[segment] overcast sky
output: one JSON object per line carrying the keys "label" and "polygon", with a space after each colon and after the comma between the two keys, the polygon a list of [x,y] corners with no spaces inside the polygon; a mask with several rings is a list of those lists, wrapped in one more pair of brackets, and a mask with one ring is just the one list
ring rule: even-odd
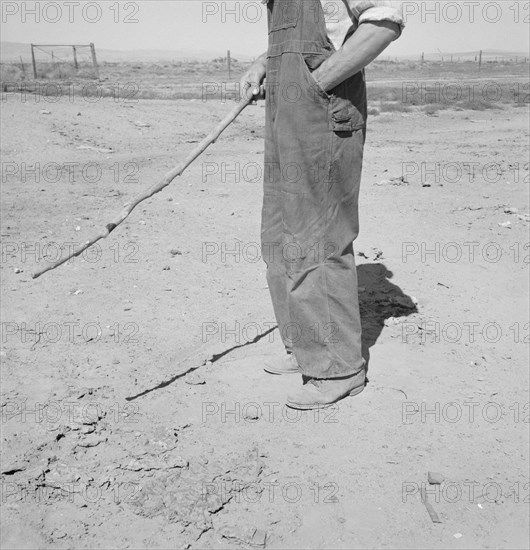
{"label": "overcast sky", "polygon": [[[225,1],[187,0],[138,0],[134,2],[109,0],[94,2],[87,1],[33,2],[2,0],[2,41],[34,43],[83,43],[94,42],[98,48],[127,50],[134,49],[205,50],[223,54],[227,49],[251,56],[257,55],[266,49],[266,10],[258,0]],[[527,51],[529,47],[529,34],[530,2],[521,0],[459,2],[445,0],[421,2],[405,1],[407,27],[402,37],[391,46],[387,54],[414,54],[435,52],[439,50],[446,52],[473,51],[481,49],[496,49],[514,51]],[[37,7],[38,15],[32,12]]]}

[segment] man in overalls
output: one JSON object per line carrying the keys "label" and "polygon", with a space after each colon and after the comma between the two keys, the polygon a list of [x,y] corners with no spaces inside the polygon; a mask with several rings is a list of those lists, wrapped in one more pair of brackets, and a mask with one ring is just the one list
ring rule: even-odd
{"label": "man in overalls", "polygon": [[353,245],[358,233],[358,201],[366,127],[367,107],[364,68],[401,34],[403,19],[401,2],[369,0],[263,0],[268,4],[269,48],[253,65],[241,80],[242,92],[258,96],[265,77],[266,115],[264,199],[262,218],[262,253],[267,266],[267,279],[277,322],[287,355],[266,366],[265,371],[275,374],[301,373],[303,383],[298,394],[287,397],[287,406],[299,409],[323,408],[349,395],[360,393],[366,384],[365,362],[361,353],[361,326]]}

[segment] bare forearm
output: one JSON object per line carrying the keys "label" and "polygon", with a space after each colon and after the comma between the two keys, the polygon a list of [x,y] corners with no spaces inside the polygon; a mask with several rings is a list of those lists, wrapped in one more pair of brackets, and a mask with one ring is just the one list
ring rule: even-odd
{"label": "bare forearm", "polygon": [[256,57],[256,62],[260,63],[261,64],[266,65],[267,61],[268,51],[263,52],[257,59]]}
{"label": "bare forearm", "polygon": [[342,82],[363,69],[383,52],[388,46],[399,34],[399,26],[395,23],[384,21],[380,22],[363,22],[356,31],[337,52],[332,55],[313,72],[313,76],[324,90],[329,91]]}

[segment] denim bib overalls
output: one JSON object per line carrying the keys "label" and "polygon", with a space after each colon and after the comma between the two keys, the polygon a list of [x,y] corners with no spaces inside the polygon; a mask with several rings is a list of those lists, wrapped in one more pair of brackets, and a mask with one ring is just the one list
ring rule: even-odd
{"label": "denim bib overalls", "polygon": [[325,17],[320,0],[268,0],[269,41],[266,80],[266,118],[264,200],[262,216],[262,253],[267,266],[267,280],[280,333],[287,351],[294,353],[303,374],[315,378],[338,378],[359,372],[364,364],[361,352],[361,328],[357,289],[357,277],[352,244],[358,234],[358,201],[365,136],[367,104],[364,72],[359,72],[327,93],[319,86],[311,73],[335,51],[327,36]]}

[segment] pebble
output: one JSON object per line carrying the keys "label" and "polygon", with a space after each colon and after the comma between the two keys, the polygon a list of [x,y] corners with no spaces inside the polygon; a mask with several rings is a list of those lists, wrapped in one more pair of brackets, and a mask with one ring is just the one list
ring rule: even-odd
{"label": "pebble", "polygon": [[245,413],[244,418],[247,420],[258,420],[260,417],[259,413],[257,411],[253,411]]}
{"label": "pebble", "polygon": [[392,316],[384,320],[384,325],[387,326],[391,326],[396,325],[401,323],[400,319]]}
{"label": "pebble", "polygon": [[437,472],[433,472],[429,471],[428,474],[428,480],[429,484],[434,485],[438,485],[442,484],[445,479],[445,477],[441,474]]}
{"label": "pebble", "polygon": [[256,529],[252,538],[251,542],[251,546],[261,548],[265,548],[266,546],[267,536],[267,532],[263,530],[259,529]]}

